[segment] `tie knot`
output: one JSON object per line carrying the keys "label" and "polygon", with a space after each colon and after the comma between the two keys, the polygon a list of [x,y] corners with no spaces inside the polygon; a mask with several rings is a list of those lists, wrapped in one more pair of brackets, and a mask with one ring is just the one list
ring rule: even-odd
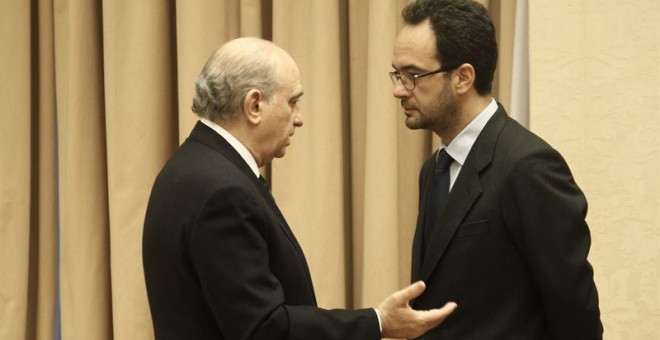
{"label": "tie knot", "polygon": [[441,171],[445,171],[450,168],[449,167],[453,161],[452,157],[448,154],[444,148],[439,152],[437,160],[436,168]]}

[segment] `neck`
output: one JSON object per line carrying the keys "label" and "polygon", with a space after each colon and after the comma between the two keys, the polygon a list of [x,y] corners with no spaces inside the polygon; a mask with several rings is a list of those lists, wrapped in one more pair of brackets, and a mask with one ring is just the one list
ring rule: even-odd
{"label": "neck", "polygon": [[250,137],[256,135],[249,130],[249,126],[241,122],[239,118],[234,119],[228,119],[224,120],[218,119],[213,119],[213,122],[220,126],[228,132],[242,144],[248,150],[255,160],[259,169],[268,162],[260,154],[257,147],[259,143],[256,142]]}
{"label": "neck", "polygon": [[454,123],[445,129],[437,131],[435,132],[440,138],[444,145],[449,145],[461,131],[471,123],[490,103],[492,98],[489,94],[484,96],[473,96],[468,100],[461,102],[457,108],[457,111]]}

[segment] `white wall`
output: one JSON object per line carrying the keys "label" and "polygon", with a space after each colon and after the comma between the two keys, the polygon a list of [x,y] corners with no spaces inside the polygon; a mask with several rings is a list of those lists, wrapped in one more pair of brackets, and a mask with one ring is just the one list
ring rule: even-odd
{"label": "white wall", "polygon": [[590,260],[594,266],[606,339],[660,339],[660,273],[660,67],[660,0],[621,1],[617,0],[569,0],[539,1],[531,0],[529,5],[530,67],[530,127],[559,150],[566,157],[579,185],[584,190],[590,204],[588,219],[592,233],[592,249]]}

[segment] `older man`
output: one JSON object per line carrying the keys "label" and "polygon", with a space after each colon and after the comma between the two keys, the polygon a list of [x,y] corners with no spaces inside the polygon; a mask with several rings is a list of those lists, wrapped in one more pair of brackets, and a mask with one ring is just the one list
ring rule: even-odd
{"label": "older man", "polygon": [[144,267],[149,301],[157,339],[378,339],[382,337],[415,337],[440,323],[455,308],[455,304],[427,311],[414,311],[406,303],[424,290],[424,283],[417,283],[390,296],[376,309],[330,311],[317,308],[311,279],[304,255],[259,173],[259,168],[277,157],[283,157],[296,128],[304,125],[298,102],[303,93],[298,67],[287,53],[272,43],[254,38],[243,38],[229,42],[216,51],[207,62],[197,81],[193,109],[201,118],[187,139],[166,164],[156,179],[147,210],[143,238]]}

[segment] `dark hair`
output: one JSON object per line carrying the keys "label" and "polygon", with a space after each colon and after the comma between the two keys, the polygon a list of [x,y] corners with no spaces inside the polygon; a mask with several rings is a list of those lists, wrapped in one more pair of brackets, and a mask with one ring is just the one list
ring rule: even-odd
{"label": "dark hair", "polygon": [[465,63],[471,64],[475,70],[475,88],[480,95],[490,94],[498,56],[497,42],[495,36],[495,29],[487,10],[482,4],[472,0],[418,0],[405,7],[402,11],[402,16],[405,24],[412,25],[417,25],[428,19],[435,34],[438,59],[444,66],[456,66]]}

